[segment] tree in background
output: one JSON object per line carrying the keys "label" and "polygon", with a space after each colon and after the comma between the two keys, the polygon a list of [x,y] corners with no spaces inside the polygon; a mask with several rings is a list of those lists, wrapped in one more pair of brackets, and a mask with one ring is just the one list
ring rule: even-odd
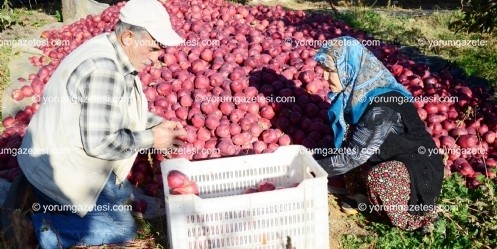
{"label": "tree in background", "polygon": [[463,8],[464,16],[463,18],[452,23],[451,23],[450,27],[456,29],[456,32],[464,31],[470,33],[474,32],[487,33],[492,33],[494,29],[497,25],[497,0],[469,0],[466,6]]}

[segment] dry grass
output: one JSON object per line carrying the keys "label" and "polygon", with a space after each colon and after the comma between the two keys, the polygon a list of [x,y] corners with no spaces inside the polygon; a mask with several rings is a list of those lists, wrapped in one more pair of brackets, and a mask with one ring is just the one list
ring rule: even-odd
{"label": "dry grass", "polygon": [[280,5],[288,9],[297,10],[302,10],[321,9],[325,9],[329,8],[329,4],[327,2],[323,1],[314,1],[290,0],[277,0],[275,1],[249,1],[248,5],[256,5],[261,4],[267,6],[275,6]]}
{"label": "dry grass", "polygon": [[158,247],[155,243],[153,238],[148,238],[150,239],[141,239],[122,245],[114,245],[94,246],[87,247],[79,246],[73,248],[77,249],[141,249],[164,248],[162,247]]}

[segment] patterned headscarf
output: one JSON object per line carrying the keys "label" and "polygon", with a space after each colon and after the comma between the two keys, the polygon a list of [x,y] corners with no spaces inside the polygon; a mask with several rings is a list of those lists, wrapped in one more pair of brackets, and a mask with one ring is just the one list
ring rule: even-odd
{"label": "patterned headscarf", "polygon": [[[335,135],[335,148],[340,148],[346,132],[346,124],[356,124],[374,97],[385,93],[395,91],[410,99],[412,96],[402,85],[398,83],[394,77],[382,63],[366,48],[357,40],[349,36],[342,36],[334,39],[319,49],[314,58],[318,63],[331,70],[337,70],[338,76],[344,90],[338,93],[329,92],[328,96],[331,102],[331,106],[328,112],[331,127]],[[346,110],[348,112],[347,121],[344,114]]]}

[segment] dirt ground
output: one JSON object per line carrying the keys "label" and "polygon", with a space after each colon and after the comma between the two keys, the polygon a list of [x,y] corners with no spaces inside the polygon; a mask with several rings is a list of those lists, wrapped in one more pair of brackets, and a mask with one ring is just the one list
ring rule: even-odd
{"label": "dirt ground", "polygon": [[329,217],[330,241],[330,249],[343,248],[339,239],[343,235],[367,235],[367,231],[360,226],[360,224],[349,217],[347,217],[348,215],[341,211],[339,206],[337,202],[337,197],[331,194],[328,195]]}
{"label": "dirt ground", "polygon": [[13,26],[7,29],[0,33],[1,39],[15,39],[26,38],[31,36],[40,28],[41,24],[56,22],[57,21],[55,17],[47,14],[43,12],[29,12],[33,15],[23,15],[21,18],[21,23]]}
{"label": "dirt ground", "polygon": [[[44,25],[52,23],[57,22],[57,20],[54,16],[50,15],[43,11],[30,11],[29,14],[21,15],[18,23],[7,29],[0,32],[0,36],[2,40],[11,40],[24,39],[28,38],[32,36]],[[4,89],[7,88],[10,83],[10,74],[8,66],[9,62],[18,57],[19,53],[15,49],[5,48],[1,48],[0,61],[0,78],[3,82],[0,82],[0,92],[1,98],[9,97],[11,96],[4,96]],[[3,101],[0,101],[0,110],[2,110]]]}

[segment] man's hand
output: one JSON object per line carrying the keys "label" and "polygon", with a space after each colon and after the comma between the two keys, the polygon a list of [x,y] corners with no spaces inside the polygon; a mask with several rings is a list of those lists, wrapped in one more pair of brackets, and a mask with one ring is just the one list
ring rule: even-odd
{"label": "man's hand", "polygon": [[181,124],[182,123],[171,121],[165,121],[152,128],[154,138],[154,142],[153,147],[162,150],[166,150],[170,148],[179,147],[183,146],[183,142],[179,137],[186,136],[186,132]]}

